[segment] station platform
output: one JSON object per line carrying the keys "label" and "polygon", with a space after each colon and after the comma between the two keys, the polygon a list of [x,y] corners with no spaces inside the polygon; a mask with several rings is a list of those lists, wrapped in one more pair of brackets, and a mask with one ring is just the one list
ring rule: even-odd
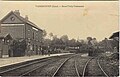
{"label": "station platform", "polygon": [[32,60],[44,58],[48,57],[57,56],[70,54],[72,53],[61,53],[59,54],[51,54],[50,56],[46,55],[36,55],[32,56],[28,57],[30,56],[17,57],[8,57],[0,58],[0,67],[6,66],[18,63]]}

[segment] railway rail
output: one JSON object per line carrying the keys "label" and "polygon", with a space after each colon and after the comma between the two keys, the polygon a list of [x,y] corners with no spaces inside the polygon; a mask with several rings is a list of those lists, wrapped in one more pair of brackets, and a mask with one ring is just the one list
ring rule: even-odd
{"label": "railway rail", "polygon": [[99,68],[100,66],[101,71],[103,72],[106,77],[109,77],[107,73],[104,71],[99,62],[99,57],[97,61]]}
{"label": "railway rail", "polygon": [[33,69],[26,72],[20,75],[21,76],[29,76],[33,75],[34,76],[33,72],[35,72],[35,71],[43,68],[48,65],[58,61],[62,58],[59,59],[56,59],[56,60],[45,64],[41,66],[35,67],[37,68],[33,68]]}
{"label": "railway rail", "polygon": [[[72,57],[76,57],[74,56],[72,56],[63,61],[60,65],[56,70],[52,76],[53,77],[57,76],[57,75],[61,68],[63,68],[63,67],[67,61],[71,59]],[[78,77],[80,77],[77,66],[76,59],[74,62],[75,67],[75,71],[76,71]]]}
{"label": "railway rail", "polygon": [[[82,77],[83,77],[87,76],[85,74],[87,70],[87,67],[92,60],[96,58],[92,58],[88,59],[88,60],[85,65],[83,70]],[[97,60],[97,64],[99,67],[99,68],[103,74],[107,77],[109,77],[107,73],[104,71],[99,62],[99,58],[95,59]]]}
{"label": "railway rail", "polygon": [[76,72],[78,77],[80,77],[80,75],[78,69],[76,59],[75,61],[75,66]]}
{"label": "railway rail", "polygon": [[47,61],[44,65],[42,65],[38,66],[20,75],[21,76],[30,76],[32,72],[33,72],[39,69],[40,68],[44,67],[49,64],[55,62],[59,60],[55,60],[48,63]]}
{"label": "railway rail", "polygon": [[[74,55],[68,55],[70,56],[67,55],[64,57],[59,56],[58,59],[56,56],[55,58],[53,57],[43,59],[34,61],[29,63],[23,64],[25,65],[20,65],[17,67],[12,68],[7,70],[1,71],[0,72],[0,76],[32,76],[30,75],[34,76],[36,75],[35,72],[37,69],[37,71],[42,69],[40,68],[45,68],[46,67],[46,69],[48,69],[46,66],[50,66],[48,65],[53,64],[52,66],[56,65],[55,69],[52,71],[51,70],[51,74],[50,76],[52,77],[59,76],[63,75],[61,76],[66,76],[66,75],[71,72],[69,72],[66,74],[67,73],[62,74],[61,74],[61,70],[63,70],[65,66],[70,63],[72,62],[73,64],[71,65],[75,67],[71,67],[75,69],[72,70],[74,71],[73,74],[69,74],[71,75],[75,75],[77,77],[83,77],[87,76],[86,72],[88,71],[87,66],[88,68],[88,64],[90,66],[89,64],[95,61],[95,65],[97,65],[97,68],[95,69],[99,69],[100,72],[101,70],[102,75],[107,76],[105,77],[109,77],[107,73],[104,71],[99,62],[99,58],[88,58],[90,59],[86,58],[86,60],[87,60],[83,68],[84,69],[80,69],[83,71],[78,70],[81,68],[78,68],[79,64],[76,59],[75,59],[77,55],[73,54]],[[69,68],[71,66],[70,64]],[[69,71],[68,68],[67,70]],[[39,73],[38,71],[37,73]],[[57,62],[59,63],[56,63]],[[63,71],[62,72],[63,73]]]}
{"label": "railway rail", "polygon": [[[39,60],[39,59],[29,63],[26,63],[27,64],[19,65],[19,66],[13,68],[7,69],[8,70],[0,71],[0,76],[23,76],[33,71],[38,69],[39,68],[48,64],[58,60],[59,56],[55,56],[55,57],[44,58]],[[65,55],[62,55],[64,57]],[[28,69],[25,69],[25,68],[28,68]],[[67,55],[66,55],[67,56]],[[70,55],[69,56],[70,56]],[[58,58],[57,57],[58,57]],[[26,70],[26,71],[25,70]]]}
{"label": "railway rail", "polygon": [[[15,74],[15,73],[13,74],[13,72],[14,72],[17,70],[24,69],[26,67],[37,64],[41,62],[44,62],[52,59],[49,58],[47,58],[45,59],[33,62],[27,64],[21,65],[17,67],[13,68],[0,72],[0,76],[8,75],[12,75],[16,75]],[[17,71],[16,76],[17,75],[21,75],[22,74],[17,74],[18,73]]]}

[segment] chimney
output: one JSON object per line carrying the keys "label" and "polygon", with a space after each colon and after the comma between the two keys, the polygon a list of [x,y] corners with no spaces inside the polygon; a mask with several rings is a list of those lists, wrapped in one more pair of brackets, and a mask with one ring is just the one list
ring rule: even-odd
{"label": "chimney", "polygon": [[25,19],[28,20],[28,15],[25,15]]}
{"label": "chimney", "polygon": [[20,15],[20,14],[19,10],[15,10],[14,12],[15,14]]}

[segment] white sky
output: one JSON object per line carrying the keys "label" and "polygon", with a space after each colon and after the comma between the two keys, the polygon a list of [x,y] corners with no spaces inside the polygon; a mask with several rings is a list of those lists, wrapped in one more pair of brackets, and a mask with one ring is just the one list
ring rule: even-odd
{"label": "white sky", "polygon": [[[30,2],[26,1],[28,2],[0,2],[0,19],[1,19],[8,13],[12,10],[20,10],[22,16],[28,15],[29,19],[30,20],[37,25],[42,29],[45,29],[47,32],[48,33],[52,32],[54,34],[60,36],[67,34],[70,37],[68,38],[73,38],[77,39],[78,37],[81,39],[85,39],[89,36],[97,38],[97,40],[101,40],[105,38],[105,37],[109,38],[112,34],[114,32],[118,31],[118,2],[116,1],[94,2],[85,2],[81,1],[73,2]],[[36,7],[36,5],[40,5],[38,6],[45,5],[56,5],[60,6],[65,5],[63,6],[70,5],[75,6],[73,5],[81,6],[85,6],[83,7],[53,7]]]}

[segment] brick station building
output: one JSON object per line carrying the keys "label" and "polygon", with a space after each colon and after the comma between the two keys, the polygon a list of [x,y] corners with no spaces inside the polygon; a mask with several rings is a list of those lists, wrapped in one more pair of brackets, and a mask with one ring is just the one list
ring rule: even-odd
{"label": "brick station building", "polygon": [[[42,36],[43,30],[41,29],[36,25],[30,21],[29,22],[28,16],[22,17],[20,14],[19,10],[14,10],[16,11],[12,11],[7,14],[2,20],[1,18],[0,24],[1,30],[0,37],[4,35],[8,34],[14,39],[24,39],[26,40],[27,48],[24,52],[25,54],[26,55],[30,53],[33,55],[39,54],[41,53],[40,49],[41,49]],[[7,53],[9,53],[8,51]],[[4,53],[4,50],[3,51]]]}

